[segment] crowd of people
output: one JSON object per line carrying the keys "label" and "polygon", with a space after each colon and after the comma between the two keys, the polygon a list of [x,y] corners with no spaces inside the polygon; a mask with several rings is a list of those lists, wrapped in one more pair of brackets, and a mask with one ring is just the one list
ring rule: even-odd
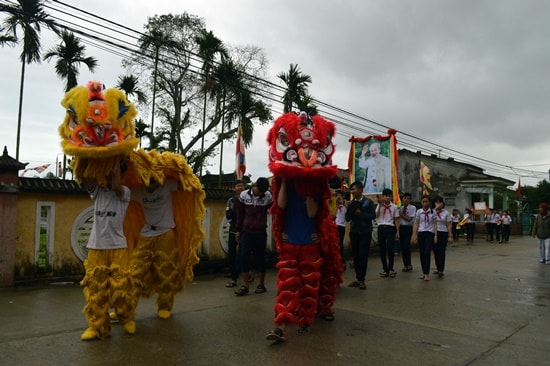
{"label": "crowd of people", "polygon": [[[90,326],[80,337],[84,340],[108,337],[111,319],[118,319],[128,335],[137,332],[134,317],[138,299],[144,291],[150,296],[155,291],[158,295],[158,318],[168,318],[174,301],[174,296],[181,288],[170,286],[171,278],[158,269],[176,274],[178,268],[169,268],[176,254],[173,233],[174,224],[170,201],[171,193],[178,188],[178,181],[166,180],[162,185],[152,180],[148,186],[137,187],[130,190],[120,184],[120,169],[116,168],[110,177],[107,188],[101,188],[93,181],[84,183],[94,201],[96,216],[88,245],[89,252],[83,284],[88,302],[85,313]],[[235,195],[227,201],[226,216],[229,223],[228,258],[230,280],[225,287],[236,287],[235,296],[249,295],[253,267],[259,281],[253,293],[261,294],[268,291],[265,285],[268,214],[273,204],[287,212],[283,234],[283,242],[294,243],[280,245],[279,252],[277,297],[275,309],[277,327],[265,337],[269,340],[284,340],[285,326],[290,318],[299,317],[299,334],[307,333],[315,315],[330,321],[335,317],[331,310],[321,314],[317,305],[322,279],[321,273],[322,255],[317,245],[307,246],[318,241],[315,219],[320,201],[318,196],[306,196],[305,205],[300,205],[294,185],[283,180],[278,188],[277,197],[272,196],[269,181],[262,177],[246,189],[242,180],[234,182]],[[387,187],[376,198],[376,203],[364,193],[363,181],[351,183],[349,201],[342,191],[336,191],[333,218],[337,231],[341,265],[346,269],[344,243],[348,226],[352,258],[349,267],[353,268],[355,279],[347,286],[366,290],[366,277],[373,232],[377,229],[377,241],[381,266],[380,277],[393,278],[397,277],[394,243],[399,242],[398,250],[403,264],[402,272],[412,272],[411,244],[418,245],[421,272],[420,279],[428,282],[432,273],[440,278],[444,277],[447,245],[459,241],[464,234],[468,244],[473,243],[476,223],[474,213],[468,208],[462,216],[456,208],[449,212],[442,197],[422,196],[418,208],[411,203],[412,195],[407,192],[402,195],[399,208],[393,201],[393,191]],[[122,263],[122,253],[126,246],[121,222],[131,198],[143,204],[146,224],[141,231],[138,248],[127,263]],[[91,278],[106,275],[101,272],[102,266],[119,263],[120,270],[131,267],[142,269],[131,274],[133,286],[123,283],[108,294],[97,287],[85,287]],[[486,241],[509,242],[512,219],[507,211],[493,210],[482,217],[486,226]],[[548,206],[543,202],[533,224],[532,235],[539,239],[540,262],[550,264],[550,220],[547,215]],[[312,291],[305,293],[281,276],[281,271],[295,271],[297,277],[308,283]],[[97,309],[98,299],[105,296],[99,305],[113,304],[115,310],[106,317],[104,311]],[[100,243],[106,243],[106,232],[111,244],[109,252],[96,247]],[[292,305],[283,298],[293,291],[298,303]],[[303,274],[299,263],[302,259],[309,269]],[[436,268],[430,273],[432,254]],[[119,273],[113,276],[125,277]]]}

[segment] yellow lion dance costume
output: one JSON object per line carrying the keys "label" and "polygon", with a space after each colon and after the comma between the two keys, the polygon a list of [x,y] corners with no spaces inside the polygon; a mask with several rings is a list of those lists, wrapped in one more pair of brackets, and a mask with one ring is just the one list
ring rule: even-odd
{"label": "yellow lion dance costume", "polygon": [[[71,166],[75,180],[79,182],[92,180],[100,187],[109,187],[109,178],[122,161],[127,168],[121,179],[121,183],[134,191],[152,184],[162,185],[170,180],[177,181],[177,188],[172,192],[171,203],[175,226],[162,235],[153,239],[143,237],[140,233],[147,223],[142,202],[130,200],[124,220],[124,233],[127,249],[88,250],[88,257],[84,263],[86,273],[81,283],[87,303],[83,310],[90,327],[81,336],[81,340],[100,339],[110,336],[110,317],[117,316],[127,333],[132,334],[136,331],[134,316],[139,297],[157,295],[158,317],[169,318],[175,294],[185,288],[185,282],[193,280],[193,266],[198,263],[197,249],[204,236],[201,224],[205,211],[204,200],[205,194],[198,178],[193,173],[183,156],[176,153],[135,150],[139,141],[135,137],[133,120],[137,114],[134,105],[128,101],[124,93],[117,89],[105,89],[100,82],[89,82],[87,87],[78,86],[67,92],[61,104],[67,111],[65,118],[59,129],[62,140],[61,144],[65,153],[73,156]],[[109,315],[109,308],[114,308],[116,313]]]}

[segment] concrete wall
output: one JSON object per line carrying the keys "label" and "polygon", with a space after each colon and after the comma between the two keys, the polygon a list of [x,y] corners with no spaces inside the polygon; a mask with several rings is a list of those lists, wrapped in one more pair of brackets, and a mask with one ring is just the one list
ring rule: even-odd
{"label": "concrete wall", "polygon": [[[37,194],[30,193],[18,194],[17,209],[17,229],[15,264],[15,279],[28,278],[47,275],[56,276],[71,274],[80,274],[84,272],[82,261],[77,257],[71,246],[71,232],[73,223],[82,210],[93,205],[88,195]],[[35,254],[36,243],[37,207],[38,202],[55,204],[53,255],[53,271],[49,273],[36,273]]]}
{"label": "concrete wall", "polygon": [[[9,267],[15,269],[15,280],[19,282],[41,278],[83,275],[84,270],[82,261],[75,252],[71,243],[71,233],[76,220],[81,214],[92,206],[92,201],[88,195],[41,194],[31,193],[20,193],[12,196],[4,195],[0,197],[13,197],[17,215],[12,217],[1,214],[4,219],[1,225],[12,225],[15,229],[15,262]],[[199,249],[199,254],[202,260],[223,260],[227,258],[223,243],[220,239],[220,227],[224,222],[226,200],[207,200],[205,204],[207,209],[207,214],[203,223],[206,234],[205,240]],[[37,235],[37,206],[39,202],[53,204],[55,208],[54,221],[54,233],[52,263],[52,270],[47,272],[37,271],[35,258]],[[0,204],[0,214],[4,208]]]}

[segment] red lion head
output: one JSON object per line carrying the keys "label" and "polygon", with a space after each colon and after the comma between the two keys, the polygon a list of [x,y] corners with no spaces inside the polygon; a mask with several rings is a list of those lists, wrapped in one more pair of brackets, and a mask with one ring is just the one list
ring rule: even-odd
{"label": "red lion head", "polygon": [[275,120],[274,124],[268,133],[267,141],[269,145],[269,169],[276,176],[287,178],[331,178],[336,175],[337,167],[332,164],[332,156],[335,150],[333,142],[335,134],[335,124],[317,115],[310,117],[304,112],[299,114],[291,113],[284,114]]}

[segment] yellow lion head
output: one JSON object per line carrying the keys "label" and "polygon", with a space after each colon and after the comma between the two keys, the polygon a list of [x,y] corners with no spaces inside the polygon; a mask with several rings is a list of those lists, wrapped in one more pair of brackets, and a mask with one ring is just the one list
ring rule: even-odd
{"label": "yellow lion head", "polygon": [[128,156],[137,146],[139,141],[135,136],[135,127],[133,121],[137,113],[135,106],[129,102],[126,96],[121,90],[113,88],[105,90],[104,86],[101,82],[91,81],[85,86],[77,86],[68,91],[61,102],[66,111],[65,119],[58,129],[62,139],[61,145],[65,153],[74,157],[71,163],[75,180],[80,181],[84,178],[95,178],[101,186],[107,183],[106,178],[112,170],[114,165],[119,163],[121,156]]}

